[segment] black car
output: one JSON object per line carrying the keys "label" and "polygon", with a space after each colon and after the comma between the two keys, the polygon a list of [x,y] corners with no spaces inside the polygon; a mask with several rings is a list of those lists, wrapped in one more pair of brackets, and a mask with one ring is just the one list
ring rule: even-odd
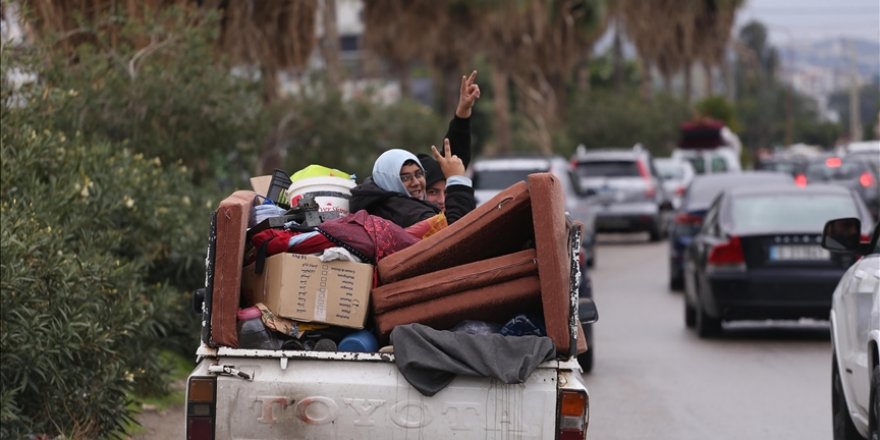
{"label": "black car", "polygon": [[705,214],[712,202],[719,193],[726,188],[741,187],[751,185],[760,185],[794,183],[792,175],[780,172],[764,171],[747,171],[740,173],[725,173],[702,175],[696,176],[687,187],[669,232],[669,287],[673,290],[679,290],[683,288],[683,264],[685,250],[700,229]]}
{"label": "black car", "polygon": [[[725,190],[713,202],[706,214],[702,227],[687,249],[685,265],[685,322],[688,327],[695,327],[700,337],[710,337],[720,334],[722,321],[758,319],[797,319],[801,318],[828,319],[833,291],[841,277],[854,259],[851,255],[832,254],[820,246],[824,223],[830,219],[844,217],[860,218],[864,226],[872,223],[866,207],[858,195],[845,188],[828,185],[801,187],[784,184],[742,187]],[[862,233],[868,238],[869,230]]]}

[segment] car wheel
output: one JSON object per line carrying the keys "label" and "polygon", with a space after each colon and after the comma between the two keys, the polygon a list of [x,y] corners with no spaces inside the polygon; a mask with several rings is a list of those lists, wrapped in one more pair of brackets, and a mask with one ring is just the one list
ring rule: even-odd
{"label": "car wheel", "polygon": [[579,354],[577,358],[579,364],[582,369],[584,374],[590,373],[593,367],[594,361],[594,355],[595,349],[592,334],[592,329],[590,325],[584,325],[583,329],[588,348],[586,352]]}
{"label": "car wheel", "polygon": [[684,316],[685,324],[687,328],[694,328],[696,321],[696,309],[685,300],[684,303]]}
{"label": "car wheel", "polygon": [[654,226],[650,229],[649,234],[650,234],[649,238],[651,242],[656,242],[662,240],[663,238],[662,226],[661,226],[659,221],[655,222]]}
{"label": "car wheel", "polygon": [[721,333],[721,322],[720,318],[709,316],[701,305],[697,304],[695,307],[696,311],[695,324],[698,335],[702,338],[709,338],[719,336]]}
{"label": "car wheel", "polygon": [[684,286],[684,281],[682,276],[675,276],[670,273],[669,282],[669,289],[673,291],[679,291],[683,290]]}
{"label": "car wheel", "polygon": [[871,389],[869,401],[869,436],[870,440],[880,440],[880,365],[876,365],[873,370],[873,373],[871,379]]}
{"label": "car wheel", "polygon": [[851,419],[848,409],[838,368],[836,356],[832,355],[832,418],[833,440],[862,440],[863,438],[858,432]]}

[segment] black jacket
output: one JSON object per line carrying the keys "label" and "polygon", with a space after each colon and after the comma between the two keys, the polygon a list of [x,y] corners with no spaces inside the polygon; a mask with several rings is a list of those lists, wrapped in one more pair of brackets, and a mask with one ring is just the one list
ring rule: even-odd
{"label": "black jacket", "polygon": [[[374,183],[372,179],[368,177],[364,182],[352,189],[350,203],[350,212],[356,212],[364,208],[369,213],[389,220],[403,227],[407,227],[439,213],[441,209],[426,200],[419,200],[406,195],[384,190]],[[473,188],[462,185],[451,185],[446,188],[446,218],[450,225],[476,207]],[[466,167],[471,159],[470,134],[470,120],[453,117],[449,125],[446,135],[449,139],[452,153],[462,159]]]}

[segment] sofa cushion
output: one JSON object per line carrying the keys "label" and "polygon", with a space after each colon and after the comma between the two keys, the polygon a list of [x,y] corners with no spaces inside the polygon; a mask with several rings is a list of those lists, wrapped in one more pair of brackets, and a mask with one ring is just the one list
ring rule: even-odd
{"label": "sofa cushion", "polygon": [[535,275],[510,280],[428,300],[420,303],[399,307],[383,313],[376,314],[375,319],[378,336],[383,343],[387,341],[390,333],[397,325],[420,323],[439,330],[446,330],[465,320],[476,320],[499,323],[503,323],[519,313],[541,310],[540,283]]}
{"label": "sofa cushion", "polygon": [[381,285],[448,268],[507,254],[524,249],[533,237],[530,203],[528,187],[525,182],[518,182],[495,196],[451,225],[425,239],[378,262],[377,268]]}
{"label": "sofa cushion", "polygon": [[256,201],[256,192],[243,190],[235,192],[221,201],[215,213],[216,233],[213,266],[213,275],[211,297],[211,332],[208,345],[238,347],[236,314],[239,307],[247,228],[251,211]]}
{"label": "sofa cushion", "polygon": [[523,251],[450,268],[383,285],[372,290],[371,297],[374,312],[380,314],[397,308],[426,302],[438,298],[530,275],[537,275],[537,265],[534,248]]}

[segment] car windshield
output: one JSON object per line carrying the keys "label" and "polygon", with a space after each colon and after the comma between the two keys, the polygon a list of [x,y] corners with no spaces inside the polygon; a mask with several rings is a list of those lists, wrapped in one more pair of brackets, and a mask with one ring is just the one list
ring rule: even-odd
{"label": "car windshield", "polygon": [[529,174],[535,173],[546,172],[547,170],[534,168],[536,169],[514,169],[484,170],[476,171],[473,176],[473,188],[477,190],[503,190],[520,181],[524,181]]}
{"label": "car windshield", "polygon": [[685,170],[684,166],[679,163],[668,161],[655,161],[655,165],[660,176],[664,179],[679,180],[684,178]]}
{"label": "car windshield", "polygon": [[577,176],[586,178],[593,177],[639,177],[640,173],[636,162],[631,160],[609,160],[605,161],[592,161],[578,162],[576,169]]}
{"label": "car windshield", "polygon": [[842,194],[838,195],[830,194],[792,194],[742,196],[734,199],[731,206],[733,229],[741,233],[764,231],[822,231],[825,223],[830,219],[846,217],[859,217],[857,208],[852,197]]}
{"label": "car windshield", "polygon": [[805,174],[809,182],[823,182],[839,180],[848,180],[857,179],[865,169],[864,164],[856,161],[844,162],[831,158],[822,163],[815,163],[810,165],[807,169]]}

